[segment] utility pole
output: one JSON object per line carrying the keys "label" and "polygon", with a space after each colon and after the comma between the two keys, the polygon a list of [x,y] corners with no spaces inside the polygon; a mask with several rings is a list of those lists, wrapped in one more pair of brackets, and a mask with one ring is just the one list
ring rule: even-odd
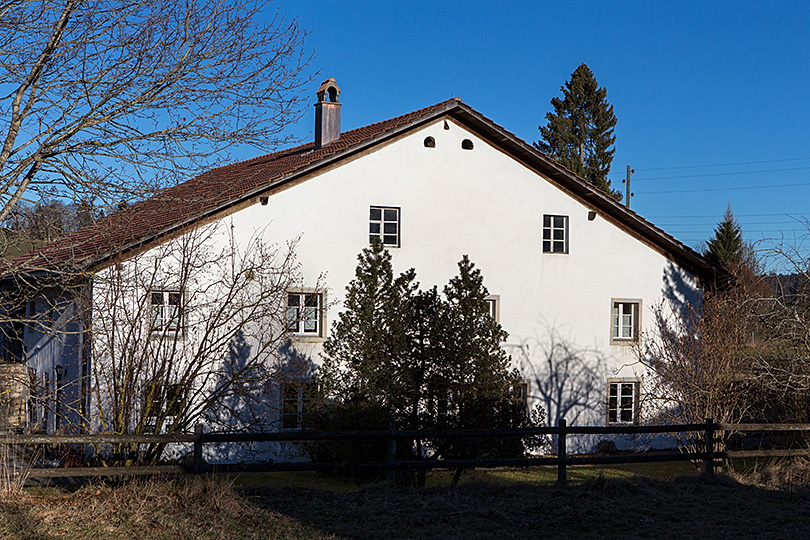
{"label": "utility pole", "polygon": [[634,195],[630,190],[630,178],[634,171],[629,165],[627,165],[626,172],[626,179],[621,182],[626,183],[626,200],[625,204],[628,209],[630,208],[630,199]]}

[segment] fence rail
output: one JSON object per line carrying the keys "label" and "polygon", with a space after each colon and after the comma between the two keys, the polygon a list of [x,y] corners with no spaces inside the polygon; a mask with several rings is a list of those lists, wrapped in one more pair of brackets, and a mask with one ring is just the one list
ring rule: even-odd
{"label": "fence rail", "polygon": [[[559,483],[566,483],[568,466],[684,461],[702,462],[704,474],[712,476],[716,459],[810,455],[810,448],[714,451],[717,432],[810,432],[810,424],[738,424],[716,423],[708,418],[705,423],[668,425],[570,426],[562,419],[556,427],[509,429],[429,430],[399,430],[393,424],[389,430],[344,432],[322,432],[292,431],[268,433],[204,433],[201,426],[197,426],[193,434],[162,435],[122,435],[100,434],[68,435],[0,435],[0,445],[168,444],[173,443],[193,444],[192,462],[188,466],[170,465],[111,467],[30,468],[15,469],[14,473],[36,478],[92,477],[217,472],[321,471],[326,470],[387,469],[391,480],[399,469],[440,469],[557,466]],[[334,441],[337,440],[379,440],[388,442],[387,460],[383,462],[355,463],[297,462],[207,465],[203,460],[203,445],[256,442]],[[505,437],[522,438],[539,435],[550,435],[556,438],[556,454],[538,457],[423,460],[401,459],[397,454],[397,443],[432,438],[492,438]],[[611,435],[675,433],[696,433],[702,442],[703,451],[662,451],[615,455],[570,455],[567,451],[567,436],[584,434]]]}

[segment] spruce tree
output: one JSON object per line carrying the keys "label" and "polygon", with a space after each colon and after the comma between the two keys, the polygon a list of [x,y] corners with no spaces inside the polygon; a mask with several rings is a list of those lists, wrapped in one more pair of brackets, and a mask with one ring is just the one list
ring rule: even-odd
{"label": "spruce tree", "polygon": [[[447,306],[447,315],[442,327],[446,342],[444,365],[452,374],[449,381],[453,398],[451,405],[452,413],[436,420],[447,422],[446,428],[515,428],[528,426],[528,417],[525,406],[516,393],[522,381],[517,371],[509,369],[511,359],[501,346],[508,336],[499,323],[490,316],[486,299],[488,295],[481,273],[466,255],[458,262],[458,273],[444,288]],[[520,439],[507,438],[503,439],[454,439],[434,441],[438,453],[447,458],[469,458],[487,455],[494,457],[514,457],[522,454],[523,444]],[[454,481],[458,481],[458,470]]]}
{"label": "spruce tree", "polygon": [[[417,290],[413,268],[394,279],[390,255],[376,238],[374,243],[360,254],[355,277],[347,288],[344,310],[339,316],[324,347],[324,361],[318,376],[325,393],[342,405],[363,403],[377,408],[362,408],[363,414],[381,410],[404,429],[479,427],[520,427],[528,421],[524,405],[514,393],[520,382],[517,372],[509,370],[510,359],[501,346],[508,335],[490,315],[481,273],[466,256],[458,264],[459,272],[444,289],[443,297],[435,287],[425,291]],[[486,451],[514,454],[523,450],[520,440],[482,442],[453,440],[432,440],[430,445],[436,453],[446,457]],[[414,457],[422,457],[422,448],[417,444]],[[347,414],[357,414],[361,409],[348,407]]]}
{"label": "spruce tree", "polygon": [[614,129],[617,121],[613,111],[613,106],[606,101],[606,88],[599,88],[593,73],[585,64],[581,64],[572,74],[570,79],[561,88],[564,98],[555,97],[550,101],[554,111],[546,114],[547,125],[539,127],[543,139],[535,143],[535,147],[552,157],[570,170],[610,196],[618,200],[622,199],[622,193],[611,188],[611,181],[607,178],[615,151],[613,146],[615,142]]}
{"label": "spruce tree", "polygon": [[369,248],[364,249],[359,256],[354,280],[347,287],[345,309],[335,323],[329,339],[324,344],[325,359],[321,371],[321,380],[328,387],[323,390],[338,397],[374,401],[387,408],[396,408],[390,388],[398,367],[407,355],[406,325],[408,318],[408,297],[414,293],[414,270],[409,270],[395,279],[393,273],[390,254],[376,237]]}
{"label": "spruce tree", "polygon": [[458,264],[459,274],[450,280],[443,290],[448,303],[449,320],[445,323],[448,332],[453,332],[448,341],[452,344],[452,352],[461,368],[458,376],[460,380],[469,381],[475,388],[476,396],[501,397],[507,393],[513,382],[509,376],[510,359],[501,346],[508,336],[499,323],[489,316],[489,308],[486,302],[488,292],[483,283],[483,276],[466,254]]}
{"label": "spruce tree", "polygon": [[704,255],[717,264],[728,270],[733,270],[745,261],[748,248],[743,240],[740,224],[735,220],[730,204],[725,212],[722,220],[715,229],[714,236],[708,241]]}

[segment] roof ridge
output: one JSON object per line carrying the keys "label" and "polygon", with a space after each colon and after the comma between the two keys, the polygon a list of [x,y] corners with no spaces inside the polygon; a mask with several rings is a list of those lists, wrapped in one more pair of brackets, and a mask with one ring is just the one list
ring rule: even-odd
{"label": "roof ridge", "polygon": [[[288,148],[282,149],[226,164],[221,165],[205,171],[196,176],[177,185],[180,185],[188,181],[213,172],[226,168],[242,165],[247,165],[259,161],[267,161],[268,158],[277,159],[282,156],[306,150],[310,148],[314,151],[314,142],[311,141]],[[460,97],[454,97],[423,108],[390,118],[341,132],[340,137],[346,136],[387,123],[393,123],[406,117],[420,116],[432,110],[441,106],[455,102],[463,103]],[[170,189],[176,186],[170,186],[164,190]]]}
{"label": "roof ridge", "polygon": [[407,117],[418,117],[447,104],[455,102],[461,102],[460,98],[451,98],[441,102],[394,117],[357,128],[341,133],[341,138],[344,134],[348,135],[361,130],[372,128],[379,125],[403,120]]}
{"label": "roof ridge", "polygon": [[211,169],[135,203],[63,238],[15,259],[10,263],[30,268],[38,264],[42,270],[92,268],[118,256],[152,243],[167,235],[264,193],[277,183],[309,174],[323,166],[333,164],[358,151],[377,144],[410,129],[416,124],[448,114],[473,130],[480,129],[516,160],[525,160],[551,181],[557,184],[575,197],[584,197],[625,225],[637,230],[665,252],[674,249],[689,265],[710,266],[698,253],[662,229],[592,186],[543,152],[464,103],[455,97],[417,110],[343,132],[333,142],[316,149],[313,141]]}
{"label": "roof ridge", "polygon": [[[46,269],[75,263],[82,266],[96,264],[102,254],[112,254],[143,242],[218,208],[282,177],[348,149],[360,145],[411,121],[460,100],[453,98],[423,108],[343,132],[336,141],[315,150],[313,141],[209,169],[183,182],[165,188],[146,198],[110,214],[90,225],[13,260],[11,264],[43,265]],[[210,186],[221,185],[224,176],[229,180],[224,189],[214,190]],[[184,201],[186,205],[173,205],[177,200]]]}

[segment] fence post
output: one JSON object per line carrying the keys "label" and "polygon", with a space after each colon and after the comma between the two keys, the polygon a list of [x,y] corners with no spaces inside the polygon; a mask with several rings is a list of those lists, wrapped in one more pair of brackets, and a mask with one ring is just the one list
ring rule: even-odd
{"label": "fence post", "polygon": [[203,463],[202,458],[203,429],[203,424],[199,423],[195,425],[194,432],[195,437],[194,440],[194,455],[193,472],[198,473],[202,472]]}
{"label": "fence post", "polygon": [[557,445],[558,465],[558,474],[557,485],[564,485],[567,483],[566,460],[566,419],[558,419],[558,427],[560,431],[558,435]]}
{"label": "fence post", "polygon": [[712,418],[706,418],[705,439],[706,457],[704,467],[704,472],[707,479],[711,479],[713,476],[714,470],[714,424]]}
{"label": "fence post", "polygon": [[388,447],[388,458],[387,462],[388,468],[388,481],[391,486],[395,485],[396,479],[397,451],[396,437],[397,427],[397,423],[394,421],[390,421],[389,425],[390,433],[390,437]]}

